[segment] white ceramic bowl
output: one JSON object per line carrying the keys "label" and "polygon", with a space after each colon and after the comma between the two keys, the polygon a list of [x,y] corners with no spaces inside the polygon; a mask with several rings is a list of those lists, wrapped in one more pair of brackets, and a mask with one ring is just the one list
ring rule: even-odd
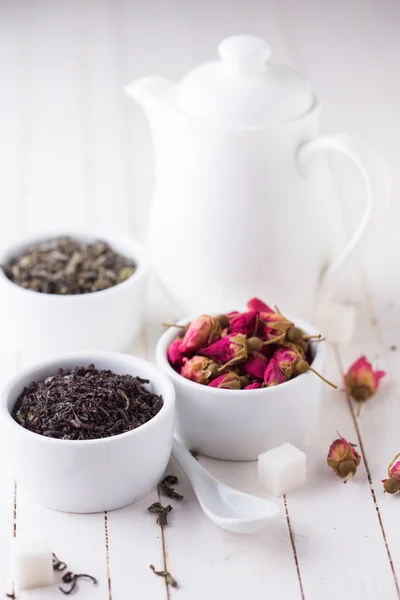
{"label": "white ceramic bowl", "polygon": [[25,289],[9,280],[0,268],[0,330],[11,345],[39,359],[61,354],[91,350],[125,351],[139,331],[142,324],[148,267],[144,248],[138,242],[126,237],[106,236],[99,233],[86,233],[70,231],[64,231],[29,238],[9,248],[0,255],[0,263],[5,264],[12,258],[22,253],[24,249],[42,241],[62,235],[69,235],[84,242],[90,242],[100,239],[106,242],[116,251],[136,262],[138,268],[131,277],[116,286],[96,292],[76,295],[58,295],[41,293]]}
{"label": "white ceramic bowl", "polygon": [[[33,500],[46,507],[61,511],[86,513],[117,509],[132,503],[146,496],[157,485],[163,474],[170,456],[173,438],[175,393],[171,381],[154,365],[141,359],[124,354],[100,352],[78,354],[40,363],[16,375],[3,392],[0,403],[1,436],[8,460],[19,485],[27,491]],[[48,438],[29,431],[18,424],[11,416],[12,408],[23,389],[33,381],[40,381],[62,368],[86,365],[94,363],[97,369],[109,369],[120,374],[129,374],[151,380],[150,390],[163,396],[164,405],[155,417],[135,430],[112,437],[86,441]]]}
{"label": "white ceramic bowl", "polygon": [[[160,337],[156,351],[157,363],[171,379],[175,387],[177,407],[176,426],[176,436],[190,449],[214,458],[232,460],[256,460],[259,454],[282,443],[289,442],[300,447],[304,445],[316,422],[323,394],[324,382],[313,373],[309,372],[274,387],[251,390],[231,390],[208,387],[188,380],[178,374],[169,364],[167,350],[170,344],[176,337],[178,332],[177,328],[170,328]],[[326,353],[326,342],[313,343],[314,358],[312,365],[319,373],[323,371]],[[309,335],[318,333],[312,326],[299,319],[290,318]],[[193,320],[189,318],[179,322],[185,324]]]}

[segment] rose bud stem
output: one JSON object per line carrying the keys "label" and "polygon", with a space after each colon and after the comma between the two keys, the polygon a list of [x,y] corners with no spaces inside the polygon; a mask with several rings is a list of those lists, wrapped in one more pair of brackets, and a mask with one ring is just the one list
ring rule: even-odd
{"label": "rose bud stem", "polygon": [[164,327],[174,327],[184,329],[188,328],[187,327],[187,325],[183,325],[167,323],[162,322],[161,325]]}
{"label": "rose bud stem", "polygon": [[307,363],[304,359],[300,359],[296,364],[296,370],[298,374],[302,374],[308,371],[312,371],[314,373],[322,380],[329,385],[335,389],[337,389],[337,385],[336,385],[325,378]]}
{"label": "rose bud stem", "polygon": [[304,335],[303,330],[295,326],[293,326],[288,328],[286,332],[285,339],[293,343],[298,343],[301,341],[305,341],[315,339],[321,340],[322,337],[321,334],[313,335]]}
{"label": "rose bud stem", "polygon": [[344,482],[345,484],[355,475],[356,471],[355,467],[354,462],[353,460],[345,460],[340,463],[339,469],[340,473],[345,477]]}
{"label": "rose bud stem", "polygon": [[264,342],[263,341],[263,346],[271,344],[278,342],[278,343],[284,340],[285,336],[285,333],[282,334]]}

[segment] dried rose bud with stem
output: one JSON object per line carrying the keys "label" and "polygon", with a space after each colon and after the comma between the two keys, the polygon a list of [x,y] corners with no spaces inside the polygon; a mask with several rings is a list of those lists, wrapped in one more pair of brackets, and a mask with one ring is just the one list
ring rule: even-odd
{"label": "dried rose bud with stem", "polygon": [[222,374],[217,377],[208,384],[209,387],[224,389],[234,389],[238,390],[241,389],[241,383],[239,375],[233,371]]}
{"label": "dried rose bud with stem", "polygon": [[390,494],[394,494],[400,491],[400,460],[396,460],[400,458],[400,453],[398,453],[391,462],[388,468],[388,479],[382,480],[384,491]]}
{"label": "dried rose bud with stem", "polygon": [[336,385],[325,378],[317,371],[303,358],[295,351],[290,349],[280,348],[274,353],[273,357],[277,362],[281,370],[287,379],[291,379],[295,375],[299,375],[311,371],[326,383],[335,389],[337,389]]}
{"label": "dried rose bud with stem", "polygon": [[327,463],[335,472],[339,476],[344,478],[344,483],[346,483],[354,476],[361,461],[361,458],[353,446],[342,437],[341,436],[333,442],[330,447],[327,458]]}
{"label": "dried rose bud with stem", "polygon": [[374,371],[371,364],[368,361],[365,356],[362,356],[350,367],[347,373],[344,377],[344,380],[347,392],[351,397],[359,403],[357,414],[359,416],[362,404],[375,394],[379,386],[380,379],[385,376],[385,371],[381,370]]}
{"label": "dried rose bud with stem", "polygon": [[201,350],[201,354],[210,358],[217,362],[222,363],[220,370],[222,370],[235,364],[246,360],[250,352],[259,351],[263,345],[262,339],[255,337],[248,338],[243,334],[228,334],[227,336],[219,340],[207,347]]}
{"label": "dried rose bud with stem", "polygon": [[214,377],[218,374],[219,367],[213,360],[203,356],[197,356],[197,355],[191,358],[184,358],[180,373],[185,378],[201,384],[206,384]]}

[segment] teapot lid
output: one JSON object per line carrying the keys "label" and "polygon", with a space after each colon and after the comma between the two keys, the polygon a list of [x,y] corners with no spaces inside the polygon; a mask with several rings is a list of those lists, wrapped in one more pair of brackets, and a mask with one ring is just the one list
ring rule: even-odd
{"label": "teapot lid", "polygon": [[264,40],[250,35],[236,35],[223,40],[218,47],[219,59],[207,62],[188,73],[175,88],[174,97],[177,107],[187,115],[215,123],[243,127],[257,127],[267,126],[297,118],[308,112],[314,103],[313,93],[306,81],[288,67],[271,65],[267,62],[271,53],[270,48]]}

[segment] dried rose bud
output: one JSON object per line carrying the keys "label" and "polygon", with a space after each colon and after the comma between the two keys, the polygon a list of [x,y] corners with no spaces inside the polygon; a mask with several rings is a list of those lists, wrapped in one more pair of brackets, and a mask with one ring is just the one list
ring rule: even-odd
{"label": "dried rose bud", "polygon": [[259,352],[251,352],[249,355],[247,360],[242,364],[243,373],[248,376],[255,379],[263,380],[265,371],[267,364],[267,359],[264,355]]}
{"label": "dried rose bud", "polygon": [[232,371],[232,372],[225,373],[219,376],[215,379],[208,383],[208,386],[217,388],[228,389],[234,389],[239,390],[241,387],[240,382],[240,378],[238,374]]}
{"label": "dried rose bud", "polygon": [[219,363],[222,363],[226,366],[228,366],[247,359],[248,354],[247,349],[247,342],[246,337],[242,334],[228,334],[228,335],[207,347],[201,350],[201,354],[210,358]]}
{"label": "dried rose bud", "polygon": [[284,348],[292,350],[297,353],[300,357],[304,359],[308,348],[306,342],[301,341],[297,343],[286,341],[282,341],[281,344]]}
{"label": "dried rose bud", "polygon": [[361,458],[352,445],[347,442],[344,438],[337,439],[331,444],[327,458],[327,463],[335,472],[339,476],[345,478],[344,483],[347,483],[352,476],[354,476],[361,461]]}
{"label": "dried rose bud", "polygon": [[271,312],[261,312],[259,315],[260,320],[267,326],[277,330],[280,332],[286,332],[289,328],[293,327],[294,324],[285,317],[279,313]]}
{"label": "dried rose bud", "polygon": [[299,357],[298,353],[290,349],[282,348],[278,348],[273,355],[273,357],[277,362],[280,369],[285,376],[286,379],[290,379],[294,375],[296,374],[295,366],[300,357]]}
{"label": "dried rose bud", "polygon": [[263,387],[262,383],[258,382],[254,382],[244,387],[243,389],[247,390],[254,389],[259,389]]}
{"label": "dried rose bud", "polygon": [[327,384],[336,389],[336,385],[325,378],[318,372],[295,350],[281,347],[277,349],[273,355],[273,357],[277,360],[279,367],[287,379],[289,379],[297,375],[303,374],[309,371],[313,372],[315,374]]}
{"label": "dried rose bud", "polygon": [[264,380],[266,387],[270,387],[278,385],[287,381],[287,379],[281,370],[277,361],[273,356],[267,366],[264,373]]}
{"label": "dried rose bud", "polygon": [[272,328],[268,325],[264,323],[260,323],[259,329],[261,338],[265,343],[266,345],[275,344],[281,344],[285,338],[285,332],[277,330]]}
{"label": "dried rose bud", "polygon": [[397,454],[394,458],[390,464],[388,468],[388,474],[389,478],[382,480],[384,491],[390,494],[394,494],[400,491],[400,460],[396,460],[400,457],[400,454]]}
{"label": "dried rose bud", "polygon": [[228,328],[224,328],[223,330],[222,328],[221,335],[221,339],[227,336],[228,334]]}
{"label": "dried rose bud", "polygon": [[349,395],[355,399],[358,402],[362,403],[369,399],[377,391],[380,380],[385,374],[383,370],[373,371],[371,364],[367,360],[365,356],[362,356],[351,366],[344,378],[346,389]]}
{"label": "dried rose bud", "polygon": [[175,367],[180,367],[182,364],[184,356],[181,346],[182,340],[180,337],[173,341],[168,348],[167,354],[170,364]]}
{"label": "dried rose bud", "polygon": [[183,358],[184,363],[179,373],[185,378],[201,384],[207,384],[211,378],[217,374],[218,369],[218,365],[212,360],[203,356],[195,356],[192,358]]}
{"label": "dried rose bud", "polygon": [[249,311],[263,312],[268,313],[274,313],[274,311],[267,305],[264,302],[257,298],[251,298],[247,303],[247,307]]}
{"label": "dried rose bud", "polygon": [[183,352],[195,352],[204,347],[220,339],[221,329],[220,323],[214,317],[207,315],[201,315],[191,322],[182,340],[182,345],[181,347]]}
{"label": "dried rose bud", "polygon": [[250,311],[238,315],[233,317],[230,321],[229,328],[229,333],[240,333],[245,335],[249,337],[256,335],[258,326],[258,313],[254,311]]}

